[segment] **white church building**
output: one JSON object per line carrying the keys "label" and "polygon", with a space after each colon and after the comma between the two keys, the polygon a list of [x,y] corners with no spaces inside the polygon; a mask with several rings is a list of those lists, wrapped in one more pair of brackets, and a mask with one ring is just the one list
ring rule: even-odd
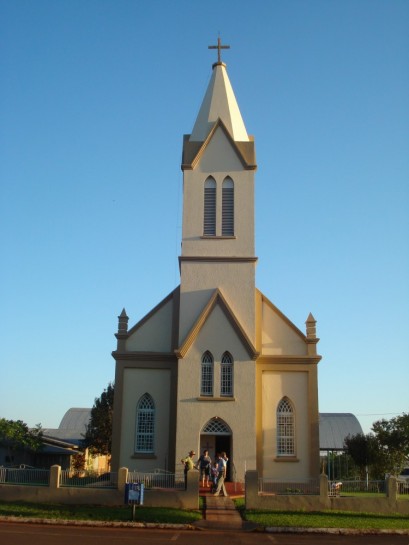
{"label": "white church building", "polygon": [[257,469],[260,476],[278,479],[307,479],[319,475],[319,429],[317,365],[321,358],[317,353],[316,321],[311,314],[307,317],[305,333],[293,324],[255,285],[256,254],[255,243],[254,175],[257,169],[254,138],[248,134],[224,65],[221,61],[219,40],[219,61],[214,64],[211,78],[191,134],[184,136],[182,157],[183,185],[183,220],[180,265],[180,285],[136,324],[129,328],[125,309],[118,318],[117,348],[113,353],[116,362],[113,430],[112,470],[125,466],[131,470],[151,471],[157,468],[173,471],[181,469],[180,460],[192,449],[199,455],[206,447],[213,458],[217,452],[226,451],[229,458],[230,480],[243,480],[246,470]]}

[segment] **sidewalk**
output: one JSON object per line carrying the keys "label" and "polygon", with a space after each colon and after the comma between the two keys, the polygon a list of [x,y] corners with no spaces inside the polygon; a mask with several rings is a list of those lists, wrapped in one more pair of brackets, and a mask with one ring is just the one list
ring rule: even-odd
{"label": "sidewalk", "polygon": [[226,487],[229,497],[218,496],[216,497],[207,489],[200,488],[200,495],[203,499],[204,505],[204,518],[192,524],[197,528],[204,529],[213,529],[231,531],[239,531],[253,529],[248,526],[254,527],[253,523],[244,522],[236,508],[234,503],[231,497],[243,496],[243,492],[240,485],[235,485],[232,483],[226,483]]}
{"label": "sidewalk", "polygon": [[243,528],[243,522],[239,513],[236,509],[234,503],[230,497],[217,496],[217,497],[209,494],[204,496],[204,518],[201,520],[194,523],[195,527],[200,528],[235,531],[241,531]]}

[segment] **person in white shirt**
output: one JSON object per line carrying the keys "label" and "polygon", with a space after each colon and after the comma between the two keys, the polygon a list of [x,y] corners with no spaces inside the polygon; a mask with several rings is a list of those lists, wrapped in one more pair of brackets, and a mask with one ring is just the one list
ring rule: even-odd
{"label": "person in white shirt", "polygon": [[227,469],[227,457],[225,452],[220,453],[218,456],[218,467],[217,486],[216,490],[213,495],[218,496],[222,491],[222,496],[228,496],[224,483],[226,477]]}

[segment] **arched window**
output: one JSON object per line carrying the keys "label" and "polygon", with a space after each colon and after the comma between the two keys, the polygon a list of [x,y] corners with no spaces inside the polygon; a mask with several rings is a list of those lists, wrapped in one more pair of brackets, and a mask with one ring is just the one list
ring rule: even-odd
{"label": "arched window", "polygon": [[223,182],[222,189],[222,236],[234,236],[234,184],[233,180],[228,176]]}
{"label": "arched window", "polygon": [[221,364],[221,373],[220,396],[233,396],[233,359],[229,352],[225,352],[222,357]]}
{"label": "arched window", "polygon": [[285,396],[278,404],[276,416],[277,416],[277,456],[295,456],[295,418],[293,406],[290,400]]}
{"label": "arched window", "polygon": [[216,181],[211,177],[206,179],[204,186],[204,221],[203,232],[205,236],[216,236]]}
{"label": "arched window", "polygon": [[136,425],[136,429],[135,452],[140,453],[154,453],[154,447],[155,417],[155,406],[152,397],[146,392],[140,399],[137,406]]}
{"label": "arched window", "polygon": [[201,371],[201,396],[213,396],[213,358],[210,352],[206,351],[202,356]]}
{"label": "arched window", "polygon": [[206,423],[201,432],[201,435],[232,435],[231,429],[225,421],[218,417],[214,417]]}

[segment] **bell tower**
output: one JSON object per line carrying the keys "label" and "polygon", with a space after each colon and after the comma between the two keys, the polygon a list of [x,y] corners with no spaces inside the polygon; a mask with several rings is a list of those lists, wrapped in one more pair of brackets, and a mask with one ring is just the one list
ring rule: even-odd
{"label": "bell tower", "polygon": [[229,47],[222,46],[219,38],[218,46],[208,46],[218,50],[218,61],[214,64],[211,78],[191,134],[184,136],[182,161],[183,181],[183,218],[181,255],[179,259],[181,275],[179,341],[180,345],[215,290],[220,290],[245,330],[250,340],[255,344],[255,265],[257,260],[255,256],[254,213],[254,173],[256,169],[254,139],[248,135],[227,73],[226,66],[221,60],[221,50]]}

